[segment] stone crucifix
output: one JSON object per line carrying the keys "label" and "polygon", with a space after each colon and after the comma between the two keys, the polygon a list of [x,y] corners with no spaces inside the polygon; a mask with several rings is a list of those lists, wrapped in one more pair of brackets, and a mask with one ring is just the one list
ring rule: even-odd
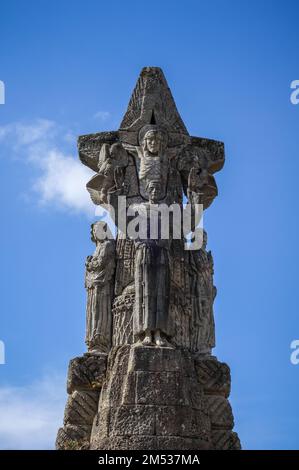
{"label": "stone crucifix", "polygon": [[[147,67],[142,70],[119,130],[88,135],[79,137],[78,145],[80,158],[83,163],[97,173],[88,183],[87,188],[94,203],[105,206],[109,204],[117,211],[117,202],[120,195],[126,196],[126,204],[133,206],[147,214],[154,204],[183,204],[184,195],[191,205],[194,201],[202,202],[204,209],[209,206],[217,194],[217,188],[213,174],[222,168],[224,161],[224,148],[221,142],[190,136],[179,114],[161,69],[152,67]],[[132,328],[135,340],[139,340],[145,345],[166,346],[173,335],[172,320],[169,315],[170,273],[170,259],[171,241],[144,239],[137,238],[134,244],[136,256],[134,262],[135,266],[134,277],[135,296]]]}
{"label": "stone crucifix", "polygon": [[[58,430],[56,445],[58,449],[127,450],[162,450],[241,449],[237,433],[233,432],[234,420],[228,398],[230,391],[230,371],[227,365],[218,361],[212,353],[215,343],[215,329],[213,303],[217,292],[213,280],[214,264],[211,252],[207,250],[207,234],[201,227],[202,243],[191,250],[181,225],[181,215],[189,214],[191,218],[191,229],[195,234],[196,208],[200,204],[206,210],[218,194],[214,174],[224,165],[224,145],[220,142],[189,135],[177,109],[161,69],[147,66],[141,72],[124,117],[118,131],[104,132],[79,137],[78,145],[80,160],[96,173],[86,185],[93,202],[110,210],[118,230],[116,241],[101,239],[107,227],[101,220],[92,225],[92,239],[96,244],[95,252],[86,261],[87,317],[86,343],[89,352],[70,361],[68,376],[68,398],[64,418],[64,425]],[[165,236],[163,225],[163,210],[169,211],[169,233]],[[156,217],[156,233],[152,233],[152,215]],[[120,207],[118,203],[123,197],[126,203]],[[125,212],[125,227],[122,219]]]}

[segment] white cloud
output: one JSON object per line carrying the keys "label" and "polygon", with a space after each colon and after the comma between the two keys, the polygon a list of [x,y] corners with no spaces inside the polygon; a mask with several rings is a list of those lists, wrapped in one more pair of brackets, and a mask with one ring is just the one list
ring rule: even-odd
{"label": "white cloud", "polygon": [[94,116],[95,119],[100,119],[102,121],[107,121],[111,116],[112,115],[108,112],[106,111],[99,111],[95,113]]}
{"label": "white cloud", "polygon": [[55,122],[44,119],[37,119],[33,123],[29,124],[25,124],[20,122],[12,123],[0,127],[0,140],[7,138],[12,138],[16,139],[15,146],[22,145],[28,145],[40,140],[43,139],[43,140],[53,138],[55,131]]}
{"label": "white cloud", "polygon": [[78,212],[83,212],[91,216],[94,212],[94,207],[90,200],[90,198],[85,186],[93,173],[87,168],[82,165],[79,160],[75,160],[72,156],[64,153],[57,149],[49,147],[50,148],[35,147],[30,149],[29,158],[41,171],[33,186],[34,191],[39,195],[39,202],[44,205],[52,205]]}
{"label": "white cloud", "polygon": [[7,449],[17,450],[36,449],[54,449],[56,436],[58,429],[62,424],[63,418],[63,412],[66,401],[65,382],[65,377],[55,374],[50,374],[37,381],[25,387],[5,386],[0,387],[0,447],[2,450]]}
{"label": "white cloud", "polygon": [[90,216],[94,215],[94,207],[85,186],[87,182],[94,173],[82,164],[79,160],[78,156],[74,156],[68,149],[65,150],[66,145],[70,147],[70,143],[75,144],[75,138],[71,130],[66,130],[57,125],[55,122],[43,119],[39,119],[29,124],[17,122],[0,127],[0,141],[10,147],[16,155],[23,158],[26,162],[34,166],[37,171],[38,175],[32,185],[32,189],[40,204],[57,207],[75,212],[82,212]]}
{"label": "white cloud", "polygon": [[54,122],[42,119],[38,119],[34,124],[27,125],[20,123],[15,124],[12,126],[14,131],[15,131],[18,143],[22,145],[29,145],[35,142],[46,139],[49,140],[55,135],[56,131]]}

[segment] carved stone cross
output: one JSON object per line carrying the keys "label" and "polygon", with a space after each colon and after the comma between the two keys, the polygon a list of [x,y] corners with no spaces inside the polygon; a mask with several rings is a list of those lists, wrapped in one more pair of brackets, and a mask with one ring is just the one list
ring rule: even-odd
{"label": "carved stone cross", "polygon": [[[157,237],[139,235],[135,238],[129,233],[114,240],[103,240],[101,234],[106,225],[99,221],[92,225],[92,239],[96,245],[95,253],[86,260],[87,318],[86,341],[88,352],[70,362],[68,378],[68,397],[64,418],[64,426],[59,430],[56,445],[59,449],[128,450],[163,450],[240,449],[238,434],[233,432],[234,420],[228,398],[230,391],[230,373],[227,365],[218,361],[211,353],[216,344],[213,305],[216,294],[213,278],[214,268],[212,253],[207,250],[207,234],[203,231],[203,244],[195,250],[187,250],[183,239],[172,235],[167,238],[158,233]],[[161,69],[147,66],[142,70],[119,130],[81,136],[78,143],[80,160],[97,174],[86,184],[93,202],[115,209],[119,196],[126,196],[126,204],[141,211],[148,229],[149,213],[163,207],[170,211],[176,203],[178,214],[187,213],[182,201],[187,198],[192,211],[199,202],[207,209],[217,194],[217,188],[213,174],[221,169],[224,163],[224,147],[221,142],[190,136],[179,114]]]}
{"label": "carved stone cross", "polygon": [[[143,134],[152,127],[162,129],[167,138],[167,152],[170,163],[170,171],[168,177],[168,187],[166,191],[180,194],[181,187],[188,198],[188,185],[192,187],[192,191],[204,193],[203,202],[205,209],[210,205],[217,194],[217,188],[213,174],[221,169],[224,163],[224,143],[217,141],[200,137],[190,136],[179,114],[163,73],[161,69],[156,67],[146,67],[142,70],[130,100],[127,111],[122,121],[118,131],[110,131],[80,136],[78,140],[79,155],[83,164],[94,170],[97,174],[86,186],[95,204],[104,204],[108,202],[108,193],[115,188],[115,168],[123,169],[123,177],[127,183],[125,195],[134,202],[148,198],[146,184],[140,175],[139,166],[142,142],[140,140]],[[169,194],[168,202],[180,202],[180,198],[173,194]],[[164,198],[166,194],[162,191]],[[192,168],[196,170],[191,172]]]}

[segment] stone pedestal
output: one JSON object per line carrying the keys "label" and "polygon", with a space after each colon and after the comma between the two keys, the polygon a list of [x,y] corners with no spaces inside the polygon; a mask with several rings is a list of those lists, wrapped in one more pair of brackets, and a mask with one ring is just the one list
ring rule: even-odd
{"label": "stone pedestal", "polygon": [[207,449],[211,447],[210,436],[210,423],[205,404],[203,389],[197,381],[194,365],[190,355],[183,351],[166,348],[123,346],[116,350],[113,355],[113,366],[107,375],[101,394],[99,406],[99,412],[94,422],[91,437],[91,449]]}
{"label": "stone pedestal", "polygon": [[191,353],[183,349],[162,348],[125,345],[113,348],[109,356],[105,379],[102,371],[105,366],[104,357],[94,356],[85,356],[73,360],[70,364],[68,382],[68,390],[70,394],[65,413],[64,427],[59,430],[56,444],[59,449],[146,450],[191,450],[214,449],[240,449],[239,437],[232,431],[234,423],[231,407],[227,399],[230,391],[230,374],[228,366],[213,359],[194,359]]}

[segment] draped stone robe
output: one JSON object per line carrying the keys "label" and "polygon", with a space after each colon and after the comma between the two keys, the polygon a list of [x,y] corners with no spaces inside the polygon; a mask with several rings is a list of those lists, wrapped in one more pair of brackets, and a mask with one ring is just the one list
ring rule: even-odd
{"label": "draped stone robe", "polygon": [[169,248],[170,250],[171,240],[161,239],[161,221],[158,222],[158,233],[157,239],[150,239],[150,233],[149,212],[154,207],[150,204],[143,204],[143,214],[146,219],[148,237],[145,239],[138,238],[135,242],[136,253],[135,258],[135,300],[133,320],[133,328],[134,336],[139,336],[147,330],[154,331],[159,330],[166,336],[171,336],[171,329],[169,323],[169,313],[170,275]]}
{"label": "draped stone robe", "polygon": [[85,286],[87,290],[86,332],[86,343],[89,350],[96,349],[105,353],[109,352],[111,346],[112,324],[111,310],[112,304],[114,286],[112,280],[114,273],[115,264],[114,249],[114,241],[110,240],[105,240],[98,244],[93,256],[87,258],[86,267]]}

